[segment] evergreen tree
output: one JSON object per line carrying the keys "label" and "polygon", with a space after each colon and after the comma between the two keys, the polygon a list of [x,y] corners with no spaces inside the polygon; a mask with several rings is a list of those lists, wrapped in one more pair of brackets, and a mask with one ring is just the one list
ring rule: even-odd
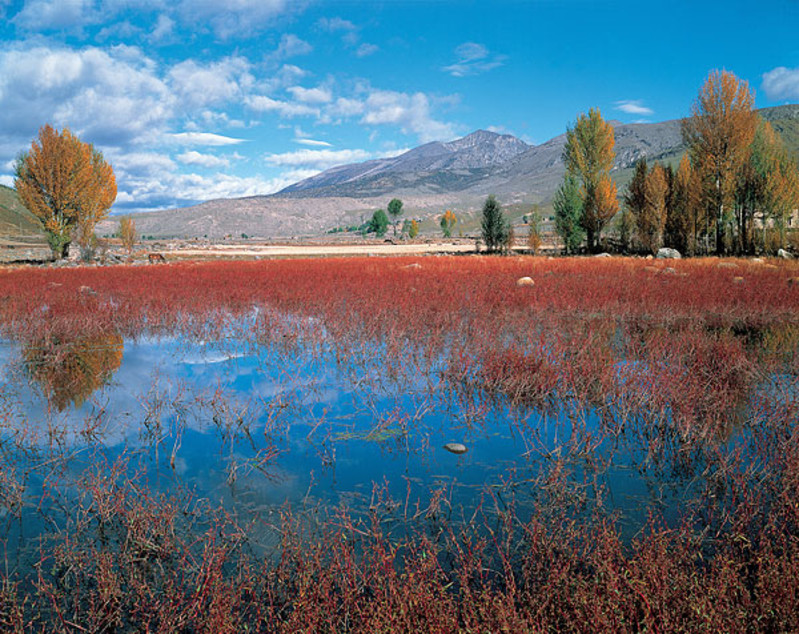
{"label": "evergreen tree", "polygon": [[500,206],[493,195],[489,195],[484,204],[482,211],[481,228],[483,240],[489,252],[495,252],[503,248],[507,240],[509,229],[509,224],[505,219]]}
{"label": "evergreen tree", "polygon": [[565,250],[567,254],[575,253],[579,248],[584,238],[581,222],[583,203],[579,185],[575,176],[567,173],[563,183],[556,193],[553,202],[553,206],[555,214],[555,225],[557,233],[563,238]]}

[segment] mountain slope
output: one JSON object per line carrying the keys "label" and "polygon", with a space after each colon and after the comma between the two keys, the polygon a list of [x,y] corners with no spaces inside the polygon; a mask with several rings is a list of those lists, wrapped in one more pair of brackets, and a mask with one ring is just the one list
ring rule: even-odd
{"label": "mountain slope", "polygon": [[[188,208],[136,215],[139,234],[161,237],[201,237],[218,238],[228,234],[267,237],[319,234],[333,227],[359,224],[369,217],[374,209],[385,207],[391,198],[400,197],[405,204],[405,217],[429,218],[451,207],[460,217],[477,214],[486,195],[495,193],[504,205],[520,215],[532,204],[550,201],[563,178],[564,168],[561,159],[566,134],[532,147],[513,136],[478,131],[461,139],[447,143],[428,143],[395,157],[336,167],[293,185],[274,195],[208,202]],[[649,160],[676,163],[684,152],[679,120],[648,124],[615,124],[616,162],[613,173],[621,191],[629,180],[635,161],[644,156]],[[799,104],[761,110],[760,114],[782,135],[789,150],[799,160]],[[114,230],[109,220],[98,232]]]}

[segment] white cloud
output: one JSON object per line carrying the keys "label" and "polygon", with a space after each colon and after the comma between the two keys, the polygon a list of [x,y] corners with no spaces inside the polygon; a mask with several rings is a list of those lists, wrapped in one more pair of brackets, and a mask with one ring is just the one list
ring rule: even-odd
{"label": "white cloud", "polygon": [[245,104],[254,111],[261,112],[275,112],[284,117],[307,116],[319,116],[319,109],[313,108],[305,104],[300,104],[276,100],[266,96],[260,95],[245,98]]}
{"label": "white cloud", "polygon": [[203,154],[193,150],[182,153],[176,157],[181,163],[189,165],[197,165],[209,168],[228,167],[230,163],[229,159],[209,154]]}
{"label": "white cloud", "polygon": [[234,145],[244,142],[244,140],[206,132],[185,132],[168,135],[168,137],[182,145],[220,146]]}
{"label": "white cloud", "polygon": [[348,20],[343,19],[339,17],[327,18],[323,17],[316,23],[324,30],[332,32],[339,31],[347,31],[356,30],[357,28],[355,24]]}
{"label": "white cloud", "polygon": [[364,105],[365,109],[361,122],[368,125],[383,125],[390,124],[397,125],[406,133],[415,133],[422,142],[437,140],[454,138],[454,131],[451,125],[432,118],[430,110],[430,101],[424,93],[409,94],[391,91],[378,91],[371,92]]}
{"label": "white cloud", "polygon": [[31,139],[45,121],[57,127],[68,127],[91,143],[119,146],[138,141],[165,128],[167,122],[174,114],[175,100],[167,85],[155,74],[153,62],[131,47],[119,46],[104,50],[91,47],[80,50],[37,46],[0,50],[0,136],[19,141]]}
{"label": "white cloud", "polygon": [[444,67],[444,71],[455,77],[463,77],[480,74],[486,72],[503,65],[506,57],[499,55],[490,56],[489,51],[484,45],[472,42],[467,42],[460,45],[455,49],[456,61],[454,64]]}
{"label": "white cloud", "polygon": [[14,181],[14,177],[10,175],[3,174],[1,175],[0,176],[0,184],[2,184],[8,187],[13,187]]}
{"label": "white cloud", "polygon": [[222,39],[247,37],[252,36],[273,23],[278,16],[291,12],[296,12],[304,8],[306,2],[302,0],[236,0],[224,2],[217,0],[182,0],[176,11],[184,23],[203,25],[209,25],[216,36]]}
{"label": "white cloud", "polygon": [[769,99],[776,100],[786,100],[799,99],[799,68],[792,69],[785,67],[777,67],[763,75],[763,80],[762,85],[765,92]]}
{"label": "white cloud", "polygon": [[332,147],[332,144],[325,141],[318,140],[307,138],[297,138],[294,142],[301,144],[313,147]]}
{"label": "white cloud", "polygon": [[249,72],[250,63],[242,57],[230,57],[209,65],[202,65],[193,60],[186,60],[175,65],[169,72],[169,81],[184,108],[190,108],[228,102],[240,96],[242,90],[252,85],[254,78]]}
{"label": "white cloud", "polygon": [[368,160],[372,155],[368,152],[360,149],[350,150],[316,150],[304,149],[280,154],[270,154],[265,157],[266,162],[272,165],[296,167],[313,167],[319,169],[324,169],[338,165]]}
{"label": "white cloud", "polygon": [[92,0],[28,0],[18,14],[13,18],[12,22],[19,27],[30,31],[65,30],[78,29],[92,20],[93,4]]}
{"label": "white cloud", "polygon": [[175,21],[165,14],[159,15],[156,23],[150,35],[150,40],[154,42],[160,42],[169,38],[172,36],[175,24]]}
{"label": "white cloud", "polygon": [[616,102],[615,103],[615,109],[630,114],[643,115],[647,116],[655,113],[651,108],[644,106],[642,100],[621,100]]}
{"label": "white cloud", "polygon": [[334,116],[351,117],[361,115],[365,109],[365,105],[361,100],[346,98],[338,98],[334,104],[328,109],[330,114]]}
{"label": "white cloud", "polygon": [[319,87],[310,89],[299,86],[294,86],[287,89],[296,100],[307,103],[329,103],[332,99],[331,91],[327,88]]}
{"label": "white cloud", "polygon": [[283,60],[289,58],[309,54],[314,49],[309,43],[292,34],[284,34],[282,37],[277,49],[268,57],[273,60]]}
{"label": "white cloud", "polygon": [[379,46],[369,43],[362,43],[358,48],[356,52],[356,57],[364,57],[369,56],[375,53],[379,50]]}

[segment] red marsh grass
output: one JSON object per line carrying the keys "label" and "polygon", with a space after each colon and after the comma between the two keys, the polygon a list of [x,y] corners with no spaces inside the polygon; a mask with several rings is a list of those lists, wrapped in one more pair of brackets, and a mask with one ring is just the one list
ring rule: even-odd
{"label": "red marsh grass", "polygon": [[[269,528],[279,539],[279,548],[268,556],[258,552],[248,523],[192,496],[156,494],[125,460],[91,466],[64,491],[51,488],[56,527],[39,541],[36,561],[26,567],[9,558],[0,578],[0,629],[12,632],[279,632],[796,631],[799,627],[799,431],[799,285],[787,283],[799,274],[796,263],[756,264],[737,260],[734,274],[711,259],[663,263],[629,259],[496,257],[430,257],[167,264],[163,266],[0,271],[0,334],[30,347],[32,355],[62,340],[177,335],[198,339],[231,338],[254,345],[267,343],[285,349],[330,349],[340,360],[377,356],[398,387],[417,374],[441,376],[453,398],[503,404],[510,410],[556,408],[567,402],[574,412],[596,412],[603,423],[594,442],[544,456],[535,476],[508,485],[505,498],[489,488],[476,512],[459,520],[446,494],[432,496],[429,506],[408,514],[408,503],[378,498],[365,516],[343,508],[322,510],[314,522],[307,510],[285,508]],[[616,517],[586,464],[602,460],[591,448],[604,443],[639,443],[653,468],[700,474],[684,485],[690,495],[675,520],[655,509],[633,537],[624,537]],[[2,438],[0,457],[3,518],[21,522],[27,483],[19,452],[29,451],[22,433]],[[517,512],[511,491],[531,499],[535,512]],[[729,443],[733,429],[743,429],[746,442]],[[12,427],[11,415],[2,410],[4,430]],[[533,286],[516,286],[523,275],[534,279]],[[50,380],[61,365],[46,366]]]}

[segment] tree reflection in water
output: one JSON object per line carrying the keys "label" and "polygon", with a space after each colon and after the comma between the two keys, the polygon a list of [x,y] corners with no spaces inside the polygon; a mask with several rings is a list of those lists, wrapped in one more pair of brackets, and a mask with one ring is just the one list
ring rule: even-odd
{"label": "tree reflection in water", "polygon": [[25,345],[23,352],[24,362],[30,377],[41,387],[51,406],[62,412],[71,404],[78,408],[120,368],[124,350],[123,338],[118,332],[112,331],[94,335],[69,338],[52,335],[35,340]]}

